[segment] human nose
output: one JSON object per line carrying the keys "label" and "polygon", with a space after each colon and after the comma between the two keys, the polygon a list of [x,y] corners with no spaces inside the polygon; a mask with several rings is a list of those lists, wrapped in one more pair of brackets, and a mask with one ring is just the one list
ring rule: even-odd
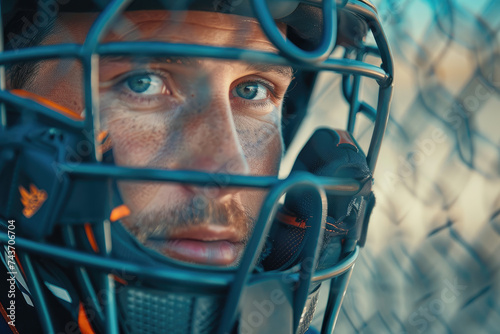
{"label": "human nose", "polygon": [[201,101],[193,101],[197,105],[191,110],[193,114],[187,125],[189,129],[186,135],[186,143],[188,146],[188,155],[183,163],[183,167],[192,170],[196,170],[226,174],[249,174],[249,168],[237,130],[232,111],[230,99],[227,94],[212,92],[211,96],[209,96]]}

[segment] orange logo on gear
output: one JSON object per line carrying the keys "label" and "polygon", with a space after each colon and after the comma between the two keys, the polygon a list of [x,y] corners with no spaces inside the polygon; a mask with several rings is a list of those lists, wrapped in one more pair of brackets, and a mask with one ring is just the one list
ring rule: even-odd
{"label": "orange logo on gear", "polygon": [[23,211],[23,215],[27,218],[31,218],[39,209],[47,198],[47,193],[43,190],[38,189],[34,184],[30,184],[30,189],[29,193],[23,186],[19,186],[19,191],[21,195],[21,201],[24,207]]}

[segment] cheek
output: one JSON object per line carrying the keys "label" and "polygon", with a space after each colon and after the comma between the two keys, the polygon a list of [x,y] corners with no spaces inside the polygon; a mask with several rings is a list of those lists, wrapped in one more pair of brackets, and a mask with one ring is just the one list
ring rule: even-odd
{"label": "cheek", "polygon": [[[157,115],[141,115],[133,114],[128,111],[114,109],[113,111],[108,111],[104,110],[103,114],[107,115],[105,123],[111,139],[113,150],[113,154],[116,165],[138,167],[152,167],[152,162],[162,149],[168,129],[164,121],[160,122]],[[133,215],[144,210],[157,195],[160,188],[158,183],[150,182],[125,182],[123,181],[118,183],[123,198],[132,211]]]}
{"label": "cheek", "polygon": [[135,115],[125,111],[113,110],[112,114],[107,118],[106,123],[113,146],[113,151],[116,164],[120,165],[135,166],[148,166],[160,150],[161,151],[165,144],[168,131],[168,127],[165,121],[160,119],[157,115],[152,114],[148,115]]}
{"label": "cheek", "polygon": [[247,120],[239,120],[237,130],[242,147],[251,171],[251,175],[277,175],[281,161],[282,151],[282,143],[281,130],[278,124],[274,122],[265,122],[245,119]]}
{"label": "cheek", "polygon": [[[163,113],[139,113],[108,106],[108,108],[102,110],[102,123],[109,132],[112,144],[115,163],[122,166],[162,168],[171,168],[179,147],[176,143],[178,136],[174,125],[170,125],[172,120]],[[124,200],[130,208],[133,216],[151,207],[161,207],[165,202],[174,203],[180,198],[175,197],[176,189],[162,183],[148,182],[119,182],[118,185]]]}
{"label": "cheek", "polygon": [[247,214],[255,220],[257,220],[259,215],[262,204],[268,192],[267,190],[250,190],[248,189],[241,192],[241,202],[243,203]]}

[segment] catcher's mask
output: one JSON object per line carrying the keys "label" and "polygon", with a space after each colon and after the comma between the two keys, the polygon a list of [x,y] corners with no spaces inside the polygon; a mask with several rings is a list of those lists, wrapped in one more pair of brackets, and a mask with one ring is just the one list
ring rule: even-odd
{"label": "catcher's mask", "polygon": [[[7,246],[15,223],[17,261],[45,333],[55,332],[63,311],[78,322],[82,333],[304,333],[312,321],[322,283],[330,284],[321,333],[332,333],[358,251],[364,244],[371,210],[375,202],[372,190],[373,174],[386,126],[392,92],[393,67],[390,50],[375,8],[367,0],[331,1],[272,0],[88,1],[2,1],[3,42],[0,46],[0,187],[1,242]],[[292,68],[294,79],[280,108],[278,145],[287,154],[305,118],[315,112],[308,107],[320,71],[342,74],[342,93],[349,106],[346,129],[332,129],[326,122],[309,137],[286,177],[227,169],[166,168],[120,163],[113,131],[107,128],[104,110],[107,105],[100,73],[101,59],[126,58],[131,63],[142,63],[150,57],[182,62],[182,66],[191,67],[197,60],[232,61]],[[191,44],[174,40],[106,39],[129,29],[128,14],[146,10],[165,11],[180,22],[192,11],[244,17],[257,24],[272,46],[271,51],[227,45]],[[190,225],[197,235],[159,241],[175,250],[163,252],[156,239],[171,220],[168,215],[149,219],[147,232],[141,231],[140,221],[127,220],[135,215],[123,189],[147,184],[178,185],[185,188],[235,192],[253,191],[261,195],[256,215],[243,210],[222,214],[223,208],[198,209],[195,195],[188,208],[177,212],[184,217],[178,226]],[[39,74],[41,62],[51,62],[51,74],[66,70],[64,61],[78,61],[81,71],[82,109],[76,110],[34,92],[33,83],[20,82],[31,72]],[[65,36],[56,22],[67,14],[95,17],[83,41],[67,43],[49,38],[54,31]],[[213,226],[228,226],[227,222],[202,223],[214,217],[231,217],[249,231],[237,242],[224,235],[218,238]],[[374,122],[366,156],[355,138],[355,125],[359,114]],[[361,78],[375,81],[379,97],[374,106],[360,98]],[[231,94],[237,98],[255,98],[263,87],[257,80],[250,85],[232,87]],[[144,92],[155,83],[155,77],[142,75],[133,77],[134,89]],[[369,57],[382,65],[376,66],[364,61]],[[30,30],[39,41],[25,37]],[[229,253],[229,260],[223,255],[209,252]],[[268,149],[263,139],[262,152]]]}

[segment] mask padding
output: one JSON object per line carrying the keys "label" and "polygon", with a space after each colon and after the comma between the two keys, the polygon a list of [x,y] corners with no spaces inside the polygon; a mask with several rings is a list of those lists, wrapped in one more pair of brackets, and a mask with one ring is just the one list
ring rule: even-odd
{"label": "mask padding", "polygon": [[[366,162],[366,157],[347,132],[323,128],[318,130],[313,134],[300,153],[292,169],[292,173],[298,171],[307,171],[320,176],[353,178],[363,183],[372,177]],[[284,203],[271,230],[269,241],[271,249],[268,256],[263,259],[262,264],[264,270],[280,270],[289,268],[302,260],[301,254],[303,246],[308,236],[308,222],[315,213],[310,211],[313,194],[308,190],[293,190],[286,194]],[[357,232],[356,225],[360,203],[364,200],[359,196],[333,196],[328,197],[328,215],[323,238],[318,269],[329,267],[337,263],[342,255],[342,241]]]}
{"label": "mask padding", "polygon": [[221,298],[206,296],[198,296],[161,290],[132,287],[123,287],[119,292],[118,296],[119,300],[120,314],[122,318],[120,322],[123,326],[124,332],[128,334],[154,334],[158,333],[181,334],[207,334],[215,332],[221,313],[223,302]]}

